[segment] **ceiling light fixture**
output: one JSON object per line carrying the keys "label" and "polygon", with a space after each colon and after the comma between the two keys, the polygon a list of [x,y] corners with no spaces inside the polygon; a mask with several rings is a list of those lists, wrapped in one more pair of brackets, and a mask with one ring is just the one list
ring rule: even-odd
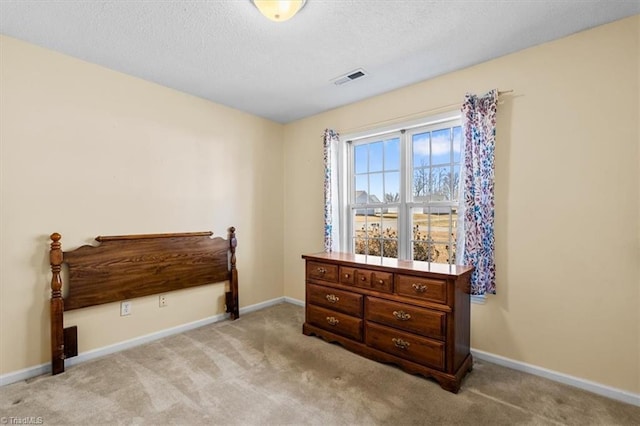
{"label": "ceiling light fixture", "polygon": [[306,0],[251,0],[256,7],[264,16],[273,21],[278,22],[283,22],[288,20],[303,8],[306,3]]}

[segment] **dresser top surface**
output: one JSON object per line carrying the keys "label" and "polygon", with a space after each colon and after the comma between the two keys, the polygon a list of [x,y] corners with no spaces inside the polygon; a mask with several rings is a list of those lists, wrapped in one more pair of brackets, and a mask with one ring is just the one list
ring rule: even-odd
{"label": "dresser top surface", "polygon": [[355,266],[380,267],[409,272],[431,273],[456,277],[472,272],[473,268],[469,266],[459,265],[451,265],[439,263],[416,261],[407,261],[390,258],[385,258],[377,256],[360,255],[351,253],[339,252],[305,254],[301,257],[307,260],[311,260],[345,264],[346,263]]}

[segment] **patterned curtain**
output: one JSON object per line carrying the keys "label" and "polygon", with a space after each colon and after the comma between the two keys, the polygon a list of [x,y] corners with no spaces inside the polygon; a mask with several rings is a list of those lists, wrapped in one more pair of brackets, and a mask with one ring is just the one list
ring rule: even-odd
{"label": "patterned curtain", "polygon": [[495,130],[498,90],[493,90],[481,97],[466,94],[462,108],[464,179],[463,198],[460,215],[463,219],[464,234],[462,238],[461,251],[463,255],[462,264],[471,265],[476,268],[471,277],[471,291],[473,295],[495,294],[494,227],[494,164]]}
{"label": "patterned curtain", "polygon": [[324,180],[324,248],[325,252],[339,251],[339,214],[338,199],[339,195],[338,166],[339,135],[334,130],[326,129],[324,133],[324,169],[325,173]]}

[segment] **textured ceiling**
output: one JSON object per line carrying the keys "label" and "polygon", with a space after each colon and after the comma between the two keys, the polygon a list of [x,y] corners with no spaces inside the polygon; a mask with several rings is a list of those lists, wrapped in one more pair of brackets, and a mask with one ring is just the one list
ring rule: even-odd
{"label": "textured ceiling", "polygon": [[[286,23],[274,23],[261,16],[249,0],[187,1],[148,0],[110,1],[69,0],[17,1],[0,0],[0,32],[72,56],[279,122],[285,123],[478,63],[608,22],[640,13],[640,0],[561,0],[447,0],[435,1],[401,0],[310,0],[298,15]],[[332,79],[362,67],[369,75],[341,86],[332,83]]]}

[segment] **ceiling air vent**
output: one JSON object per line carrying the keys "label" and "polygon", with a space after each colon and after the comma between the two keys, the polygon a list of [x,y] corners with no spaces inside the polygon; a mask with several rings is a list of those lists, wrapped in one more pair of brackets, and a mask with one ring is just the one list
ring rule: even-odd
{"label": "ceiling air vent", "polygon": [[345,75],[336,78],[332,80],[331,81],[336,85],[341,85],[366,76],[366,72],[362,69],[357,69]]}

